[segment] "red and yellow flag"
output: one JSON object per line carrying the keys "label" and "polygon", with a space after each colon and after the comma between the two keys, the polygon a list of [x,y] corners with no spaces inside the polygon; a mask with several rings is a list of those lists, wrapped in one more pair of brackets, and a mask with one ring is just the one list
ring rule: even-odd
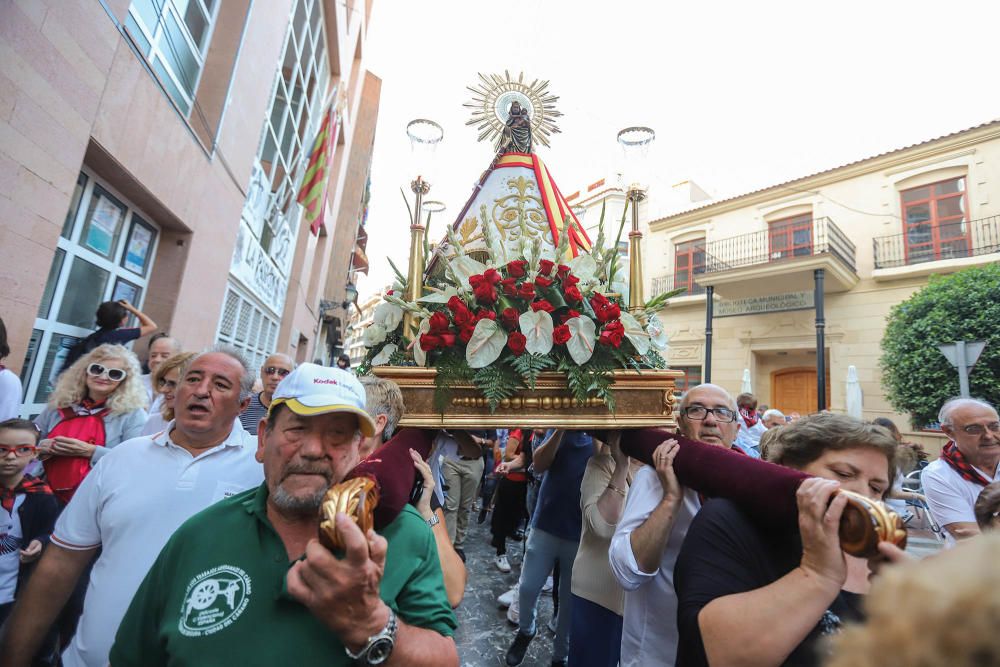
{"label": "red and yellow flag", "polygon": [[308,223],[312,234],[317,235],[324,222],[327,203],[328,185],[334,149],[336,145],[340,121],[335,105],[332,103],[321,124],[311,151],[306,172],[296,201],[304,207],[304,220]]}

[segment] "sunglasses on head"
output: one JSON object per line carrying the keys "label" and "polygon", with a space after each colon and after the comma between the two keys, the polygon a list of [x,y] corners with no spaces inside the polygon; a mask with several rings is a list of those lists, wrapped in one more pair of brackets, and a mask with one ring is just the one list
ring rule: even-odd
{"label": "sunglasses on head", "polygon": [[280,377],[285,378],[291,371],[288,369],[269,366],[264,369],[264,373],[267,375],[272,375],[276,374]]}
{"label": "sunglasses on head", "polygon": [[98,363],[93,363],[88,366],[87,371],[88,375],[95,377],[105,377],[110,380],[115,382],[119,382],[125,379],[127,375],[125,370],[114,368],[107,368]]}
{"label": "sunglasses on head", "polygon": [[14,446],[0,445],[0,458],[5,458],[12,452],[14,452],[16,456],[27,456],[32,454],[36,451],[36,447],[32,445],[16,445]]}

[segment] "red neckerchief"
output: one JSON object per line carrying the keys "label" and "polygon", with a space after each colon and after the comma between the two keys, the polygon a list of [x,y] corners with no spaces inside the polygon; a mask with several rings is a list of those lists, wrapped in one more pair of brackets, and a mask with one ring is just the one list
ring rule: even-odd
{"label": "red neckerchief", "polygon": [[43,479],[25,475],[19,483],[14,489],[4,487],[0,489],[0,506],[10,514],[12,514],[17,494],[39,493],[40,494],[52,494],[52,491]]}
{"label": "red neckerchief", "polygon": [[755,410],[749,411],[744,409],[740,409],[739,412],[745,423],[748,428],[754,427],[757,423],[759,418],[758,417]]}
{"label": "red neckerchief", "polygon": [[95,401],[88,397],[84,397],[80,402],[80,406],[86,410],[91,411],[95,409],[104,405],[106,401],[106,399],[99,402]]}
{"label": "red neckerchief", "polygon": [[941,452],[941,458],[966,480],[985,487],[990,483],[976,468],[969,463],[965,456],[958,448],[954,441],[949,441],[943,448]]}

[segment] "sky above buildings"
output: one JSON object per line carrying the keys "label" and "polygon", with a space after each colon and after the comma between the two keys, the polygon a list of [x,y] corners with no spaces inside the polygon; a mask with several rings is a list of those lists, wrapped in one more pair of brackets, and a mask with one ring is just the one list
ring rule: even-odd
{"label": "sky above buildings", "polygon": [[1000,4],[994,0],[789,2],[776,0],[699,2],[519,0],[490,3],[466,0],[376,0],[369,28],[366,67],[383,81],[372,168],[372,196],[368,217],[370,276],[358,281],[362,297],[392,280],[387,255],[404,271],[409,244],[408,214],[399,192],[417,175],[404,126],[414,118],[431,118],[443,126],[445,135],[427,175],[433,186],[429,199],[442,200],[448,208],[431,221],[431,237],[438,240],[460,210],[493,155],[491,144],[476,141],[476,128],[466,126],[470,86],[480,73],[525,73],[526,80],[549,80],[563,115],[550,148],[535,146],[562,190],[567,194],[621,170],[621,151],[615,140],[618,130],[629,125],[648,125],[656,131],[653,190],[690,178],[716,198],[732,196],[1000,118],[1000,86],[996,86],[996,26],[1000,24]]}

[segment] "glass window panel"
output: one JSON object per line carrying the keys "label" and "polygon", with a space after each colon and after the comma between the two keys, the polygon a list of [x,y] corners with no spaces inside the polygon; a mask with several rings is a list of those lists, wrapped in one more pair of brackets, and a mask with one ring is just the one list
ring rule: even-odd
{"label": "glass window panel", "polygon": [[912,245],[930,243],[932,239],[931,232],[931,224],[922,223],[909,227],[907,231],[907,242]]}
{"label": "glass window panel", "polygon": [[915,205],[909,206],[905,209],[906,223],[912,225],[912,224],[921,223],[930,220],[931,216],[929,204],[919,204]]}
{"label": "glass window panel", "polygon": [[236,315],[239,304],[239,296],[231,290],[227,292],[224,306],[222,319],[220,327],[220,333],[228,337],[232,336],[236,319]]}
{"label": "glass window panel", "polygon": [[190,104],[185,96],[173,81],[159,55],[153,58],[152,66],[160,81],[176,104],[184,114],[190,113]]}
{"label": "glass window panel", "polygon": [[53,333],[46,351],[37,388],[32,403],[45,403],[54,386],[57,378],[62,369],[66,358],[73,346],[82,339],[72,336]]}
{"label": "glass window panel", "polygon": [[120,234],[125,212],[125,206],[99,186],[95,185],[88,209],[86,223],[82,233],[80,243],[102,256],[109,258],[113,255]]}
{"label": "glass window panel", "polygon": [[22,368],[20,377],[23,391],[22,400],[26,400],[26,395],[32,372],[37,356],[38,348],[44,331],[37,329],[33,329],[28,345],[24,362]]}
{"label": "glass window panel", "polygon": [[268,337],[268,342],[265,350],[269,353],[274,349],[278,328],[276,323],[272,321],[270,325],[270,329]]}
{"label": "glass window panel", "polygon": [[943,239],[964,238],[966,235],[966,224],[963,222],[954,222],[939,225],[939,237]]}
{"label": "glass window panel", "polygon": [[808,228],[804,229],[797,229],[792,232],[793,240],[793,245],[802,245],[811,244],[811,229]]}
{"label": "glass window panel", "polygon": [[930,197],[930,186],[926,186],[903,191],[902,196],[904,202],[910,202],[924,200]]}
{"label": "glass window panel", "polygon": [[675,287],[682,287],[687,285],[689,281],[689,274],[687,270],[678,270],[675,274]]}
{"label": "glass window panel", "polygon": [[187,7],[183,12],[184,18],[184,22],[196,46],[203,52],[206,45],[203,40],[207,35],[208,31],[209,21],[199,4],[196,0],[190,1]]}
{"label": "glass window panel", "polygon": [[678,269],[687,268],[689,260],[689,255],[686,253],[681,253],[676,256],[676,266]]}
{"label": "glass window panel", "polygon": [[215,0],[203,0],[205,8],[209,15],[212,13],[215,5]]}
{"label": "glass window panel", "polygon": [[152,250],[155,242],[156,232],[154,228],[143,221],[143,220],[133,213],[129,234],[127,240],[126,247],[121,260],[121,266],[137,274],[145,277],[152,258]]}
{"label": "glass window panel", "polygon": [[962,192],[965,190],[964,186],[965,178],[959,178],[939,183],[935,185],[936,194],[941,195]]}
{"label": "glass window panel", "polygon": [[771,242],[772,250],[782,250],[787,247],[788,243],[788,236],[785,234],[771,234]]}
{"label": "glass window panel", "polygon": [[133,0],[129,10],[130,14],[138,19],[147,29],[149,33],[153,33],[158,21],[159,12],[157,11],[157,7],[161,7],[163,0],[156,0],[156,6],[154,6],[154,0]]}
{"label": "glass window panel", "polygon": [[162,57],[177,77],[179,83],[189,96],[193,94],[196,81],[200,67],[199,61],[185,37],[185,33],[172,12],[167,12],[163,19],[165,31],[160,42]]}
{"label": "glass window panel", "polygon": [[89,329],[94,327],[94,319],[97,308],[104,300],[109,278],[109,272],[79,257],[75,257],[73,261],[63,297],[59,308],[58,321],[73,326]]}
{"label": "glass window panel", "polygon": [[253,307],[249,303],[244,301],[240,310],[235,336],[235,339],[240,342],[245,341],[249,324],[252,314]]}
{"label": "glass window panel", "polygon": [[958,217],[964,215],[964,195],[959,195],[942,199],[937,200],[937,214],[938,218]]}
{"label": "glass window panel", "polygon": [[[115,284],[111,299],[109,299],[114,301],[125,300],[132,304],[136,304],[140,303],[142,289],[134,284],[121,278],[117,278]],[[130,323],[135,318],[130,316]]]}
{"label": "glass window panel", "polygon": [[65,259],[66,251],[61,249],[57,249],[48,275],[44,292],[38,310],[37,317],[41,319],[47,319],[58,279]]}
{"label": "glass window panel", "polygon": [[67,214],[64,223],[61,235],[63,238],[70,239],[74,222],[77,215],[83,192],[87,182],[87,176],[81,172],[78,178]]}
{"label": "glass window panel", "polygon": [[304,33],[304,29],[307,17],[305,2],[299,1],[297,4],[295,14],[293,21],[293,31],[295,35],[301,35]]}
{"label": "glass window panel", "polygon": [[313,2],[312,8],[310,14],[310,18],[312,26],[314,32],[319,33],[319,25],[321,17],[321,3],[317,1],[318,2]]}

